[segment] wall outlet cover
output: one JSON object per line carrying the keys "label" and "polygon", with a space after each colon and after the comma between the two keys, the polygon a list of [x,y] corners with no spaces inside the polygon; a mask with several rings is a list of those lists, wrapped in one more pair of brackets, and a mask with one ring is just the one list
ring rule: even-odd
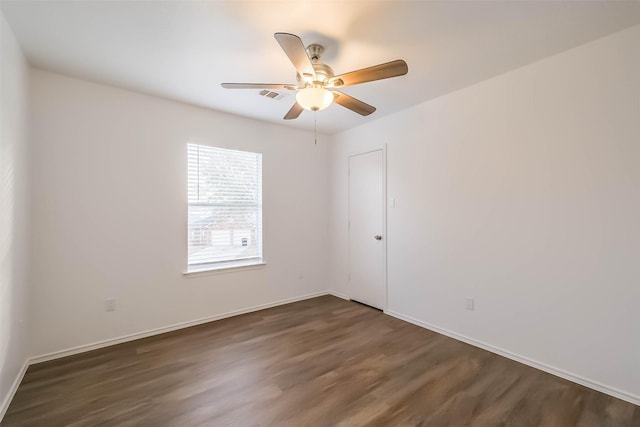
{"label": "wall outlet cover", "polygon": [[472,298],[465,298],[465,309],[470,311],[474,311],[474,299]]}

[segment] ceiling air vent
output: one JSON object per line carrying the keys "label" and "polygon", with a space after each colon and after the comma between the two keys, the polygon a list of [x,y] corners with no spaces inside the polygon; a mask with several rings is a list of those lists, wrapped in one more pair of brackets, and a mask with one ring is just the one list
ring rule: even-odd
{"label": "ceiling air vent", "polygon": [[286,97],[287,95],[280,93],[267,90],[263,90],[258,93],[262,96],[276,100],[280,100]]}

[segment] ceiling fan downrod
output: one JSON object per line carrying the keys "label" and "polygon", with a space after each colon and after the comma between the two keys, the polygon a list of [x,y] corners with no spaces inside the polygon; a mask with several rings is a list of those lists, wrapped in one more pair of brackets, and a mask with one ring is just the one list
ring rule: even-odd
{"label": "ceiling fan downrod", "polygon": [[320,45],[316,44],[310,44],[306,49],[307,52],[309,57],[313,64],[319,61],[321,56],[324,51],[324,47]]}

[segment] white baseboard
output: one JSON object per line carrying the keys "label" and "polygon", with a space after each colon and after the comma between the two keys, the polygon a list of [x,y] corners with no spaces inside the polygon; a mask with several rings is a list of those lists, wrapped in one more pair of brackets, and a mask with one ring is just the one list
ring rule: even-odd
{"label": "white baseboard", "polygon": [[29,359],[29,364],[35,364],[85,352],[131,341],[173,331],[222,319],[278,306],[329,294],[327,291],[323,291],[296,297],[290,298],[233,311],[189,321],[174,324],[163,327],[152,329],[119,337],[104,340],[67,349],[36,356]]}
{"label": "white baseboard", "polygon": [[4,398],[0,407],[0,423],[4,417],[13,398],[19,386],[23,379],[30,364],[29,359],[25,360],[21,369],[18,373],[12,384],[10,389],[7,394]]}
{"label": "white baseboard", "polygon": [[350,298],[346,295],[338,292],[334,290],[329,290],[327,293],[330,295],[332,295],[345,300],[350,300]]}
{"label": "white baseboard", "polygon": [[621,399],[636,405],[640,406],[640,397],[617,389],[566,371],[531,359],[511,352],[471,338],[416,319],[393,311],[385,311],[386,314],[424,328],[480,348],[505,357],[570,381],[614,397]]}

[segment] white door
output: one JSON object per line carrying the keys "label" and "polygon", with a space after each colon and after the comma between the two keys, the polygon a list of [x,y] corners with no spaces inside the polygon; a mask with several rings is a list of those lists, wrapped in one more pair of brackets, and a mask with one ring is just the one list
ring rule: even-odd
{"label": "white door", "polygon": [[350,283],[349,290],[351,299],[355,300],[380,309],[386,309],[386,270],[384,225],[385,191],[384,157],[382,149],[349,157],[349,275]]}

